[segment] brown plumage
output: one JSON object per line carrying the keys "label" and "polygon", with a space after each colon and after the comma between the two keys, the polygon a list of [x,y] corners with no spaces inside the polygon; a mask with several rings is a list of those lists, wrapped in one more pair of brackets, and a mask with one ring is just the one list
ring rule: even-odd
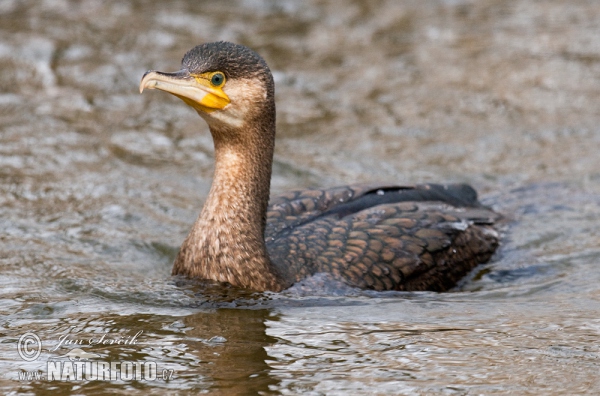
{"label": "brown plumage", "polygon": [[208,124],[215,144],[215,175],[207,200],[189,235],[183,243],[174,264],[173,273],[204,279],[211,279],[250,289],[280,291],[312,274],[326,272],[351,285],[373,290],[447,290],[476,265],[489,260],[499,242],[492,225],[500,216],[477,203],[475,191],[467,185],[373,186],[348,186],[325,190],[296,191],[273,198],[268,206],[275,133],[274,83],[267,65],[259,55],[244,46],[223,42],[199,45],[184,55],[181,72],[173,73],[149,72],[144,75],[139,89],[156,88],[174,94],[196,109]]}

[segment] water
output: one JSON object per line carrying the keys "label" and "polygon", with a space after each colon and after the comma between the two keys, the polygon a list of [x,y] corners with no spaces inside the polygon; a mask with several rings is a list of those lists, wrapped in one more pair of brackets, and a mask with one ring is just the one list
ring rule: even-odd
{"label": "water", "polygon": [[[600,89],[600,11],[593,1],[368,1],[340,2],[244,1],[231,2],[59,1],[4,1],[0,6],[0,389],[6,394],[258,394],[356,395],[365,394],[596,394],[600,392],[600,287],[600,155],[600,113],[597,106]],[[490,265],[479,267],[451,293],[377,293],[349,290],[343,295],[328,295],[326,289],[306,293],[260,294],[169,277],[172,259],[195,218],[210,186],[213,159],[212,142],[203,121],[176,99],[156,92],[137,94],[138,82],[146,69],[177,70],[183,53],[194,45],[221,38],[251,46],[262,54],[273,69],[277,85],[278,131],[273,190],[371,181],[428,182],[469,182],[478,188],[484,202],[507,216],[502,246]],[[75,381],[19,380],[19,375],[47,372],[47,361],[57,359],[76,346],[101,356],[90,360],[157,362],[156,381]],[[18,339],[30,331],[42,340],[41,356],[28,363],[17,354]],[[89,340],[132,340],[135,344],[89,344]]]}

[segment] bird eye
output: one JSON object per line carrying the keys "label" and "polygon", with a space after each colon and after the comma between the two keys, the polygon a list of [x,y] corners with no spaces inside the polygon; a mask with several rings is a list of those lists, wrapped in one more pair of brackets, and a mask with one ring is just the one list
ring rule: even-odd
{"label": "bird eye", "polygon": [[211,84],[214,86],[220,86],[224,83],[225,79],[225,77],[222,73],[218,72],[217,71],[211,78]]}

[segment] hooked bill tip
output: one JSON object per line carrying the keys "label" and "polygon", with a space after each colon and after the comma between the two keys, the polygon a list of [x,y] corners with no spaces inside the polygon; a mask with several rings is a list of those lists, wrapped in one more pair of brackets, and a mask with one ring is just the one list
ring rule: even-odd
{"label": "hooked bill tip", "polygon": [[152,76],[155,72],[151,70],[149,70],[144,74],[140,83],[139,90],[140,94],[142,93],[145,88],[147,88],[151,89],[155,87],[156,83],[156,81],[152,80]]}

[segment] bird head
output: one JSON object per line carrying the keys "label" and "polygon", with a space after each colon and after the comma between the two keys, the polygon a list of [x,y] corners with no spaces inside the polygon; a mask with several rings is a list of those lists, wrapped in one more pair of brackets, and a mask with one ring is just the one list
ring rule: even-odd
{"label": "bird head", "polygon": [[254,124],[257,118],[274,120],[274,85],[272,75],[265,61],[255,52],[244,46],[227,42],[216,42],[199,45],[187,52],[183,57],[181,70],[171,73],[156,71],[147,71],[140,82],[140,93],[145,89],[159,89],[178,97],[198,112],[207,122],[212,129],[238,129],[247,124]]}

